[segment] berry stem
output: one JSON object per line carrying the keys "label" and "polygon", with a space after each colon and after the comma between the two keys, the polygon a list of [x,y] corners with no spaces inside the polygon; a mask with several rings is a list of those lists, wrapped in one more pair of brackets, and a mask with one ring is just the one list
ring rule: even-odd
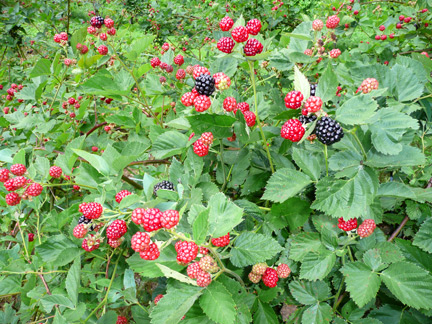
{"label": "berry stem", "polygon": [[252,61],[248,61],[248,62],[250,69],[250,76],[252,84],[254,94],[254,98],[255,112],[258,125],[261,135],[263,141],[264,147],[266,151],[272,173],[274,173],[275,172],[270,152],[268,147],[266,138],[264,133],[262,127],[258,112],[257,99],[256,86],[254,70],[254,62]]}
{"label": "berry stem", "polygon": [[334,298],[335,300],[333,307],[333,312],[334,312],[340,303],[339,298],[340,295],[342,291],[343,285],[344,287],[345,277],[343,277],[338,290]]}
{"label": "berry stem", "polygon": [[358,129],[353,129],[355,130],[351,132],[354,137],[354,138],[359,146],[360,146],[360,150],[361,149],[364,160],[368,159],[367,158],[367,155],[363,146],[357,135],[356,134],[356,130]]}
{"label": "berry stem", "polygon": [[324,144],[324,154],[325,160],[326,172],[326,176],[330,175],[329,174],[328,169],[328,152],[327,145]]}
{"label": "berry stem", "polygon": [[242,286],[245,287],[245,285],[241,277],[234,272],[226,268],[222,262],[220,258],[218,253],[210,246],[207,246],[207,247],[218,263],[220,267],[222,272],[225,272],[233,277],[237,279]]}

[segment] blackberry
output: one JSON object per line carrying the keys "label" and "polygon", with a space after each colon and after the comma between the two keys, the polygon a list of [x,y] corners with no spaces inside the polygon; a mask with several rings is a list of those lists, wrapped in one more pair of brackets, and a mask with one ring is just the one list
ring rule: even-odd
{"label": "blackberry", "polygon": [[101,28],[104,23],[104,18],[103,18],[100,16],[96,16],[92,17],[90,22],[93,27],[97,28]]}
{"label": "blackberry", "polygon": [[308,124],[315,121],[317,118],[318,117],[314,114],[312,114],[308,116],[303,116],[303,115],[298,118],[301,123],[304,124]]}
{"label": "blackberry", "polygon": [[338,122],[329,117],[323,117],[316,123],[315,133],[319,141],[327,145],[331,145],[339,141],[343,138],[344,134],[342,128]]}
{"label": "blackberry", "polygon": [[316,94],[317,84],[310,84],[310,96],[315,96]]}
{"label": "blackberry", "polygon": [[[78,224],[88,224],[92,223],[92,220],[87,218],[83,215],[79,217]],[[91,231],[96,227],[93,225],[88,229]]]}
{"label": "blackberry", "polygon": [[157,191],[160,189],[169,190],[174,191],[174,187],[173,183],[169,181],[163,180],[162,182],[158,183],[154,186],[154,188],[153,192],[156,197],[157,195]]}
{"label": "blackberry", "polygon": [[195,88],[200,95],[211,96],[215,90],[215,81],[213,77],[209,75],[205,74],[201,74],[200,76],[196,78],[195,83]]}

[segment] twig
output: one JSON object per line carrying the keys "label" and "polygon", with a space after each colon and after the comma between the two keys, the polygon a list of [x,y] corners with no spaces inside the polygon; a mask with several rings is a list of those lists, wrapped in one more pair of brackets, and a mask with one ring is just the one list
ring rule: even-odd
{"label": "twig", "polygon": [[86,133],[86,136],[88,136],[97,129],[103,126],[108,124],[107,122],[103,122],[99,124],[97,124]]}
{"label": "twig", "polygon": [[122,180],[128,183],[137,189],[142,190],[143,188],[142,186],[129,178],[127,176],[123,175],[122,176]]}

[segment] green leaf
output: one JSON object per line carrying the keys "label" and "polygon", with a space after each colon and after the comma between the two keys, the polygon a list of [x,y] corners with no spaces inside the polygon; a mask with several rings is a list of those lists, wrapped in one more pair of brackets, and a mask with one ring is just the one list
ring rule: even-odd
{"label": "green leaf", "polygon": [[308,185],[313,182],[312,181],[309,176],[299,171],[294,170],[292,169],[284,168],[280,169],[273,174],[267,183],[265,192],[262,199],[269,200],[275,202],[283,202],[288,199],[294,196],[302,190]]}
{"label": "green leaf", "polygon": [[11,149],[7,148],[5,149],[0,150],[0,161],[7,163],[13,163],[13,157],[12,159],[13,151]]}
{"label": "green leaf", "polygon": [[220,72],[223,71],[228,77],[232,78],[237,71],[238,69],[238,65],[239,61],[232,56],[231,55],[227,55],[219,58],[213,59],[211,64],[210,66],[210,70],[214,73]]}
{"label": "green leaf", "polygon": [[323,163],[322,159],[317,156],[319,155],[314,154],[309,151],[295,147],[294,147],[292,151],[292,156],[295,162],[304,173],[308,175],[311,179],[315,181],[319,180],[322,169]]}
{"label": "green leaf", "polygon": [[274,311],[273,309],[269,304],[258,301],[258,304],[256,312],[255,312],[253,317],[254,319],[253,323],[256,324],[276,324],[280,323],[277,316]]}
{"label": "green leaf", "polygon": [[274,50],[269,58],[270,64],[271,67],[275,67],[277,70],[282,71],[287,71],[292,69],[293,65],[289,57],[290,52],[288,49],[284,48],[282,49],[276,49]]}
{"label": "green leaf", "polygon": [[432,253],[432,218],[429,218],[422,224],[420,228],[416,234],[414,238],[413,245],[417,246],[423,250],[429,253]]}
{"label": "green leaf", "polygon": [[333,68],[331,64],[329,64],[319,80],[316,92],[316,96],[320,97],[325,104],[327,102],[335,96],[335,84],[338,84],[337,74],[333,72]]}
{"label": "green leaf", "polygon": [[410,101],[415,99],[421,97],[424,89],[424,86],[412,69],[406,67],[398,64],[397,64],[392,67],[391,74],[395,83],[394,92],[399,102]]}
{"label": "green leaf", "polygon": [[378,107],[378,104],[373,100],[371,95],[361,95],[353,97],[345,102],[337,111],[336,117],[338,121],[344,124],[351,125],[359,125],[363,124],[374,115],[375,111]]}
{"label": "green leaf", "polygon": [[84,26],[74,32],[70,40],[71,44],[71,48],[74,52],[76,55],[77,51],[76,45],[79,43],[84,43],[87,35],[87,26]]}
{"label": "green leaf", "polygon": [[251,232],[244,232],[237,237],[234,247],[231,250],[231,257],[230,259],[233,264],[238,267],[244,267],[248,265],[252,265],[256,263],[262,262],[269,259],[273,257],[282,250],[282,248],[277,241],[269,236],[264,235]]}
{"label": "green leaf", "polygon": [[302,74],[297,66],[298,65],[294,65],[294,88],[296,91],[300,91],[303,95],[305,100],[310,96],[310,85],[308,79]]}
{"label": "green leaf", "polygon": [[291,230],[293,230],[305,224],[310,215],[312,211],[310,208],[310,203],[297,197],[293,197],[281,204],[273,204],[271,208],[271,214],[280,219],[285,220],[289,226]]}
{"label": "green leaf", "polygon": [[62,295],[57,294],[53,294],[51,295],[45,295],[41,300],[41,301],[45,308],[50,309],[55,305],[64,306],[68,308],[74,308],[74,306],[72,302],[66,297]]}
{"label": "green leaf", "polygon": [[199,300],[200,305],[204,312],[209,318],[217,323],[224,324],[230,324],[234,323],[236,316],[235,304],[230,293],[228,291],[224,286],[224,285],[214,280],[204,291],[202,295]]}
{"label": "green leaf", "polygon": [[380,287],[381,283],[381,279],[378,274],[374,272],[365,264],[361,262],[357,261],[355,262],[351,262],[346,264],[341,270],[345,277],[346,289],[350,292],[350,296],[359,307],[362,307],[375,297]]}
{"label": "green leaf", "polygon": [[405,258],[398,247],[396,245],[389,242],[383,241],[385,242],[380,242],[374,247],[379,251],[382,261],[385,263],[391,263],[403,260]]}
{"label": "green leaf", "polygon": [[68,293],[70,299],[73,303],[76,307],[77,306],[78,300],[78,290],[80,286],[80,279],[81,261],[80,257],[77,257],[68,272],[65,283],[66,289]]}
{"label": "green leaf", "polygon": [[21,292],[22,288],[21,287],[21,281],[19,277],[17,276],[10,276],[8,277],[2,276],[2,278],[0,281],[0,295],[16,294]]}
{"label": "green leaf", "polygon": [[149,34],[142,37],[134,40],[132,44],[130,45],[130,49],[127,53],[126,56],[128,59],[133,61],[137,59],[140,55],[143,52],[151,45],[155,37],[156,36],[152,35]]}
{"label": "green leaf", "polygon": [[200,213],[196,218],[193,224],[193,236],[195,243],[199,245],[204,243],[205,240],[208,232],[209,226],[208,220],[209,214],[209,209],[206,209]]}
{"label": "green leaf", "polygon": [[118,315],[117,314],[115,311],[111,310],[107,312],[102,316],[102,317],[98,319],[97,324],[116,324]]}
{"label": "green leaf", "polygon": [[319,233],[311,232],[303,232],[293,236],[291,245],[290,249],[289,258],[295,261],[302,261],[306,255],[310,252],[316,252],[320,250],[323,246],[321,242]]}
{"label": "green leaf", "polygon": [[243,209],[237,206],[232,202],[228,200],[226,196],[222,192],[217,194],[211,197],[208,206],[209,210],[209,235],[216,237],[220,237],[225,235],[241,222],[242,223]]}
{"label": "green leaf", "polygon": [[411,117],[403,113],[398,112],[388,108],[378,110],[373,117],[368,120],[370,130],[372,134],[372,142],[377,151],[389,155],[394,155],[400,153],[403,148],[401,141],[404,134],[410,129],[416,130],[420,127],[418,121]]}
{"label": "green leaf", "polygon": [[304,312],[302,318],[302,324],[307,324],[316,323],[325,324],[330,323],[333,317],[333,313],[332,309],[329,304],[325,303],[318,303],[314,305],[307,308]]}
{"label": "green leaf", "polygon": [[43,244],[39,245],[36,249],[37,254],[41,257],[44,262],[53,266],[62,266],[67,264],[83,253],[83,250],[79,248],[76,244],[67,238],[62,234],[49,237]]}
{"label": "green leaf", "polygon": [[300,303],[306,305],[311,305],[324,300],[328,297],[330,293],[330,289],[327,283],[320,281],[308,282],[310,281],[300,281],[296,280],[290,282],[289,287],[291,293],[294,298]]}
{"label": "green leaf", "polygon": [[326,249],[322,248],[317,252],[310,252],[304,256],[301,266],[300,273],[300,279],[315,280],[321,280],[325,278],[334,266],[336,259],[335,253]]}
{"label": "green leaf", "polygon": [[378,187],[378,177],[371,168],[360,166],[356,175],[349,180],[345,180],[328,178],[324,178],[319,181],[316,187],[316,199],[310,208],[319,210],[333,217],[338,218],[342,217],[346,220],[353,218],[357,218],[361,217],[374,200]]}
{"label": "green leaf", "polygon": [[151,324],[177,324],[192,306],[198,298],[203,292],[202,288],[194,286],[183,284],[177,282],[172,284],[168,284],[167,292],[164,296],[153,309],[150,315],[152,319]]}
{"label": "green leaf", "polygon": [[179,132],[175,131],[168,131],[158,136],[153,145],[151,152],[153,156],[157,159],[163,159],[174,155],[179,154],[186,148],[188,140],[187,136]]}
{"label": "green leaf", "polygon": [[29,76],[31,78],[33,78],[44,75],[50,75],[51,73],[50,66],[51,68],[51,61],[47,59],[43,58],[40,58],[34,66]]}
{"label": "green leaf", "polygon": [[93,166],[96,169],[102,174],[105,175],[109,175],[111,170],[110,166],[105,159],[101,156],[77,149],[72,149],[74,153],[75,153],[82,158],[88,161],[92,167]]}
{"label": "green leaf", "polygon": [[432,277],[430,273],[414,264],[403,261],[404,262],[393,263],[389,268],[382,272],[381,276],[383,281],[390,291],[403,303],[411,307],[418,309],[422,308],[427,309],[432,309]]}
{"label": "green leaf", "polygon": [[197,134],[201,134],[205,132],[212,132],[214,137],[217,138],[229,137],[232,136],[232,128],[236,119],[233,117],[225,115],[211,114],[207,113],[203,114],[188,116],[187,119],[189,122],[193,131]]}
{"label": "green leaf", "polygon": [[414,147],[406,145],[402,145],[402,149],[399,154],[393,155],[387,155],[381,154],[372,150],[368,151],[368,156],[366,164],[369,166],[379,168],[384,168],[409,166],[413,166],[424,165],[426,160],[424,155],[419,148]]}

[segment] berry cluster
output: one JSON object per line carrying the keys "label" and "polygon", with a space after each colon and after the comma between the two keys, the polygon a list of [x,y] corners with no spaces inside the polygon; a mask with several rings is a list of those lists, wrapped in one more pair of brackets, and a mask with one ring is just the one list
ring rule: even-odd
{"label": "berry cluster", "polygon": [[358,227],[357,231],[358,235],[362,238],[368,237],[368,236],[372,235],[376,227],[375,221],[372,219],[365,219],[362,224]]}
{"label": "berry cluster", "polygon": [[342,217],[338,219],[338,228],[339,228],[344,231],[348,232],[353,230],[357,228],[357,219],[355,218],[353,218],[347,221],[344,221],[343,217]]}
{"label": "berry cluster", "polygon": [[[95,16],[91,18],[90,23],[91,24],[87,29],[88,34],[93,35],[103,41],[107,41],[108,35],[113,36],[116,34],[116,29],[112,26],[114,26],[114,21],[109,18],[103,18],[99,16]],[[100,55],[107,55],[109,51],[107,45],[100,45],[97,49]],[[106,29],[105,31],[101,28],[105,27]],[[94,43],[92,41],[92,46]],[[83,52],[81,49],[81,53]]]}
{"label": "berry cluster", "polygon": [[72,119],[76,117],[76,113],[75,110],[80,108],[81,106],[80,102],[83,98],[82,96],[78,96],[76,100],[74,97],[72,97],[68,98],[68,100],[63,102],[62,105],[63,110],[64,108],[64,113],[70,117]]}
{"label": "berry cluster", "polygon": [[[201,157],[205,156],[208,154],[210,146],[213,142],[213,134],[210,132],[204,132],[198,140],[194,142],[193,147],[193,149],[194,153]],[[193,135],[191,138],[195,135],[193,133]]]}
{"label": "berry cluster", "polygon": [[267,287],[272,288],[276,287],[278,280],[283,278],[287,278],[291,272],[289,266],[283,263],[278,265],[276,269],[272,268],[273,267],[268,267],[266,263],[258,263],[253,266],[251,271],[248,276],[249,280],[254,283],[258,283],[262,279],[263,282]]}
{"label": "berry cluster", "polygon": [[205,255],[197,262],[191,263],[187,268],[187,275],[192,279],[196,279],[198,286],[203,287],[207,287],[211,283],[212,279],[211,274],[215,273],[219,270],[219,266],[218,266],[216,261],[209,255]]}
{"label": "berry cluster", "polygon": [[[4,95],[2,95],[2,99],[6,99],[7,101],[11,101],[15,98],[15,94],[17,93],[25,87],[21,84],[18,85],[14,83],[12,83],[8,89],[6,91],[6,96]],[[3,111],[6,114],[10,113],[9,112],[9,108],[4,106]],[[17,99],[18,102],[21,103],[23,102],[23,99]],[[3,86],[1,86],[0,89],[1,91],[3,88]]]}
{"label": "berry cluster", "polygon": [[66,46],[68,41],[68,34],[66,32],[62,32],[59,34],[55,34],[53,38],[56,43],[60,43],[61,46]]}

